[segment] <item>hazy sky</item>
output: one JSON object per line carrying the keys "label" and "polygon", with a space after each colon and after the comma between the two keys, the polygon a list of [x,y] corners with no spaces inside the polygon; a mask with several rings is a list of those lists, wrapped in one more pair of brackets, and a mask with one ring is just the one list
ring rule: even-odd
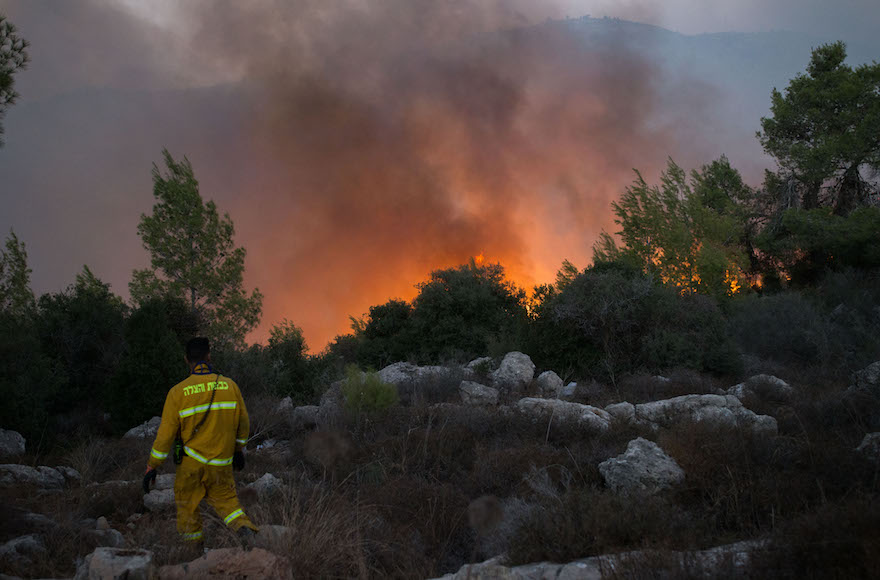
{"label": "hazy sky", "polygon": [[31,43],[31,65],[16,78],[21,98],[4,119],[7,145],[0,152],[0,231],[14,230],[27,245],[36,292],[59,291],[86,263],[124,297],[132,270],[149,261],[135,233],[139,215],[152,207],[150,168],[164,148],[191,159],[204,196],[232,215],[238,243],[248,249],[246,285],[259,287],[266,297],[260,340],[271,325],[285,317],[302,326],[315,351],[347,326],[348,317],[394,297],[410,299],[431,270],[460,264],[478,253],[500,263],[523,286],[549,281],[565,257],[586,266],[592,242],[602,229],[615,229],[609,204],[632,179],[632,167],[654,176],[670,156],[689,168],[725,154],[749,176],[759,175],[766,163],[753,136],[770,86],[759,86],[756,95],[736,95],[686,71],[662,70],[641,52],[613,39],[589,50],[566,26],[528,26],[568,16],[613,16],[662,26],[683,33],[786,30],[812,35],[790,60],[799,71],[813,38],[848,40],[880,55],[878,1],[783,0],[624,2],[572,0],[317,0],[248,2],[104,0],[0,1],[0,6]]}

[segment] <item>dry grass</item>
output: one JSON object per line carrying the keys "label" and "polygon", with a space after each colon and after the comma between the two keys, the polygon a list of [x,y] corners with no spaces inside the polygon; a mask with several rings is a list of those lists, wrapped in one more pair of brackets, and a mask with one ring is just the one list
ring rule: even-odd
{"label": "dry grass", "polygon": [[[773,400],[760,390],[745,402],[749,408],[778,418],[779,436],[758,438],[748,431],[686,423],[655,433],[617,422],[605,434],[587,434],[574,427],[534,421],[520,413],[452,406],[400,406],[362,422],[348,416],[335,429],[296,434],[270,416],[261,420],[261,437],[287,440],[275,449],[249,453],[247,470],[237,475],[243,507],[259,526],[287,525],[291,532],[272,539],[270,550],[288,558],[303,577],[413,578],[438,576],[505,550],[515,562],[568,561],[594,555],[651,549],[615,568],[612,578],[723,577],[731,570],[713,571],[670,551],[698,550],[751,538],[771,538],[769,544],[744,574],[754,577],[877,577],[878,469],[853,450],[867,431],[879,429],[880,402],[867,396],[841,396],[848,381],[812,378],[794,369],[782,375],[797,389],[792,401]],[[187,561],[195,557],[178,543],[173,513],[143,514],[130,530],[128,517],[144,511],[139,483],[150,442],[91,439],[46,461],[34,457],[34,464],[69,464],[83,474],[83,485],[60,493],[39,495],[21,488],[6,493],[7,504],[51,516],[60,526],[44,535],[51,551],[43,561],[15,572],[25,577],[70,575],[74,560],[92,550],[81,521],[104,516],[126,536],[127,546],[153,548],[160,565]],[[597,464],[624,451],[628,442],[639,435],[655,441],[686,470],[685,483],[656,497],[633,500],[615,495],[604,486]],[[595,385],[589,395],[593,404],[622,397],[633,402],[690,393],[712,392],[728,385],[691,373],[670,373],[669,383],[645,376],[622,379],[619,393]],[[207,547],[237,546],[237,540],[210,509],[204,508]],[[283,480],[287,488],[272,497],[260,497],[242,488],[268,471]],[[6,509],[4,540],[30,532],[19,511]],[[132,480],[128,487],[89,487],[89,483],[114,479]],[[277,401],[265,398],[252,406],[270,415]],[[448,385],[420,391],[440,397]],[[490,493],[498,503],[477,499]]]}

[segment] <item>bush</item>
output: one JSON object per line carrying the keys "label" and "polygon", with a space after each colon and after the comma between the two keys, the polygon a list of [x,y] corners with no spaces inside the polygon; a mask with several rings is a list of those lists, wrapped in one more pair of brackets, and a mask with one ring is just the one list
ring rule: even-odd
{"label": "bush", "polygon": [[101,283],[87,267],[76,278],[75,283],[61,293],[43,295],[39,298],[37,325],[44,353],[60,364],[69,380],[67,386],[59,391],[50,410],[55,413],[71,413],[81,407],[93,407],[97,400],[96,393],[101,393],[107,388],[125,351],[124,335],[126,307],[121,299],[110,291],[109,284]]}
{"label": "bush", "polygon": [[42,440],[51,445],[50,414],[51,405],[58,393],[66,388],[68,379],[61,364],[45,355],[32,322],[18,318],[6,313],[0,313],[0,370],[0,396],[4,402],[0,407],[0,424],[3,428],[18,431],[26,438],[30,446]]}
{"label": "bush", "polygon": [[123,432],[161,413],[169,389],[187,376],[189,371],[184,361],[184,351],[180,339],[173,329],[172,304],[165,300],[155,299],[146,302],[128,318],[125,324],[125,339],[127,352],[105,392],[105,409],[110,412],[112,424],[117,431]]}
{"label": "bush", "polygon": [[373,413],[383,411],[398,403],[398,395],[396,386],[383,382],[377,372],[362,373],[356,366],[351,366],[346,369],[346,379],[342,386],[342,390],[346,403],[346,408],[350,411],[357,413]]}
{"label": "bush", "polygon": [[504,278],[504,269],[498,264],[479,266],[472,264],[432,272],[430,280],[419,285],[419,294],[414,300],[410,327],[414,342],[413,353],[421,362],[438,362],[444,360],[469,360],[487,353],[491,344],[500,344],[514,351],[527,321],[525,302],[525,292]]}
{"label": "bush", "polygon": [[702,295],[681,295],[673,289],[658,286],[640,272],[604,266],[585,271],[560,288],[546,290],[535,310],[532,337],[532,348],[540,367],[572,370],[584,376],[599,376],[613,381],[622,373],[643,370],[656,372],[675,367],[683,367],[719,374],[736,374],[739,370],[738,352],[727,336],[724,317],[713,299]]}
{"label": "bush", "polygon": [[792,290],[769,296],[747,296],[732,303],[730,321],[731,333],[744,352],[778,363],[821,369],[828,374],[853,372],[880,358],[880,310],[875,309],[880,296],[880,277],[877,272],[849,270],[830,274],[814,290],[796,291]]}

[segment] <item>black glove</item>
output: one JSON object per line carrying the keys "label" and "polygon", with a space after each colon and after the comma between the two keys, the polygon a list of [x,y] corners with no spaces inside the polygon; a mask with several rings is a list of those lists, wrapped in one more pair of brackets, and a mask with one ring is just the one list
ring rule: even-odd
{"label": "black glove", "polygon": [[234,452],[232,462],[232,466],[235,471],[240,471],[244,469],[245,465],[245,459],[244,454],[242,450],[238,450]]}
{"label": "black glove", "polygon": [[153,468],[148,468],[145,475],[143,479],[143,488],[144,494],[149,494],[150,488],[151,483],[155,484],[157,476],[157,470]]}

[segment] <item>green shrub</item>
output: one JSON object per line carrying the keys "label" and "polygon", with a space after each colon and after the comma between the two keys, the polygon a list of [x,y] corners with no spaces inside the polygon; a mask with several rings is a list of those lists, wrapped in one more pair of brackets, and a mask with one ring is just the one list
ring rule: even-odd
{"label": "green shrub", "polygon": [[188,375],[188,370],[184,360],[184,349],[178,336],[173,329],[173,309],[170,302],[160,299],[154,299],[146,302],[128,318],[125,324],[125,341],[127,351],[105,391],[104,408],[111,414],[111,422],[115,430],[123,432],[161,413],[168,390]]}
{"label": "green shrub", "polygon": [[347,410],[358,413],[364,412],[369,413],[380,412],[398,404],[398,395],[396,386],[382,381],[377,372],[362,373],[356,366],[352,365],[346,369],[346,379],[343,384],[342,388]]}
{"label": "green shrub", "polygon": [[681,367],[718,374],[736,374],[739,370],[739,353],[727,334],[726,321],[715,300],[707,296],[690,294],[682,295],[675,290],[657,285],[648,277],[636,271],[605,266],[590,269],[578,275],[560,288],[545,288],[535,312],[531,335],[531,349],[539,366],[612,379],[623,373],[644,370],[655,372]]}

